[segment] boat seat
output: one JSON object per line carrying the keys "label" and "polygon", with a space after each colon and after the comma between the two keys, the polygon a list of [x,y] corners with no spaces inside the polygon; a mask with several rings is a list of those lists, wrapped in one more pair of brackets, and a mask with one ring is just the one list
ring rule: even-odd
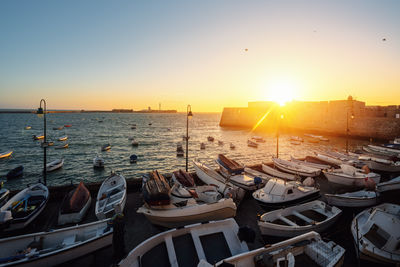
{"label": "boat seat", "polygon": [[285,217],[284,217],[280,215],[281,216],[278,216],[279,219],[291,226],[298,226],[298,225]]}
{"label": "boat seat", "polygon": [[117,184],[116,186],[112,187],[105,191],[106,194],[111,192],[115,189],[117,189],[123,185],[121,184]]}
{"label": "boat seat", "polygon": [[294,210],[292,213],[297,217],[298,217],[306,222],[310,224],[313,224],[314,222],[314,221],[307,217]]}
{"label": "boat seat", "polygon": [[70,246],[74,244],[76,240],[76,235],[73,235],[65,237],[62,243],[62,244],[65,248],[65,246]]}

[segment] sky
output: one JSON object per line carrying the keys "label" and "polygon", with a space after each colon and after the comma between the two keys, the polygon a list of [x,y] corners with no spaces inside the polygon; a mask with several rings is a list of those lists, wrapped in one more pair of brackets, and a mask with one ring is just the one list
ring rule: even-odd
{"label": "sky", "polygon": [[400,104],[400,1],[337,0],[333,1],[267,1],[228,1],[224,0],[202,1],[120,1],[86,0],[56,1],[0,0],[0,108],[37,108],[41,98],[46,99],[48,109],[104,109],[123,108],[132,109],[158,108],[184,110],[189,103],[195,112],[220,112],[224,107],[247,106],[248,101],[314,101],[344,99],[349,95],[370,105]]}

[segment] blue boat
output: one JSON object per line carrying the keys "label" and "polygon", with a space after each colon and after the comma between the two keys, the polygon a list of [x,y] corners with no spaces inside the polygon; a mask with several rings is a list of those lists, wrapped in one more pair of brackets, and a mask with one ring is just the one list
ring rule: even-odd
{"label": "blue boat", "polygon": [[23,165],[19,166],[8,172],[6,176],[7,180],[14,179],[19,177],[23,175],[23,166],[21,166]]}
{"label": "blue boat", "polygon": [[134,154],[130,156],[130,162],[132,163],[136,163],[137,161],[137,156]]}

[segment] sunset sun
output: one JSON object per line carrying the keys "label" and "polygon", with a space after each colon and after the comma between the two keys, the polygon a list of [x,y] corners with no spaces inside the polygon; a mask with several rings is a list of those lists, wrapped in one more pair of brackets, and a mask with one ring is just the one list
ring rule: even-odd
{"label": "sunset sun", "polygon": [[267,89],[265,92],[264,98],[269,101],[273,101],[281,105],[281,106],[285,105],[285,103],[292,101],[298,94],[298,92],[299,88],[297,84],[289,80],[278,80],[268,84]]}

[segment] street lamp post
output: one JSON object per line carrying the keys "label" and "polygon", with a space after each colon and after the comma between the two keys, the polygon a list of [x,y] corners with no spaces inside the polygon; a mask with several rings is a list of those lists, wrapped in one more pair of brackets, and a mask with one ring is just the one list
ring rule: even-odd
{"label": "street lamp post", "polygon": [[[349,110],[351,107],[351,117],[350,117],[353,121],[354,117],[353,110],[353,104],[352,100],[353,100],[351,96],[348,97],[348,102],[346,116],[346,153],[348,153],[349,135],[350,130],[349,128]],[[350,104],[351,102],[351,106]]]}
{"label": "street lamp post", "polygon": [[[47,111],[46,102],[44,99],[41,99],[40,102],[40,106],[37,111],[37,115],[40,117],[43,116],[44,120],[44,139],[42,145],[44,153],[44,161],[43,170],[44,180],[44,184],[47,185],[47,181],[46,156],[47,145],[46,138],[46,115]],[[43,109],[42,106],[42,101],[43,103]]]}
{"label": "street lamp post", "polygon": [[279,158],[279,137],[280,127],[281,121],[284,117],[283,113],[282,115],[281,113],[279,120],[278,118],[278,123],[277,138],[276,154],[276,158]]}
{"label": "street lamp post", "polygon": [[193,115],[191,109],[191,105],[188,105],[187,108],[187,116],[186,139],[186,173],[188,170],[188,142],[189,138],[188,131],[189,123],[189,119],[191,119]]}

